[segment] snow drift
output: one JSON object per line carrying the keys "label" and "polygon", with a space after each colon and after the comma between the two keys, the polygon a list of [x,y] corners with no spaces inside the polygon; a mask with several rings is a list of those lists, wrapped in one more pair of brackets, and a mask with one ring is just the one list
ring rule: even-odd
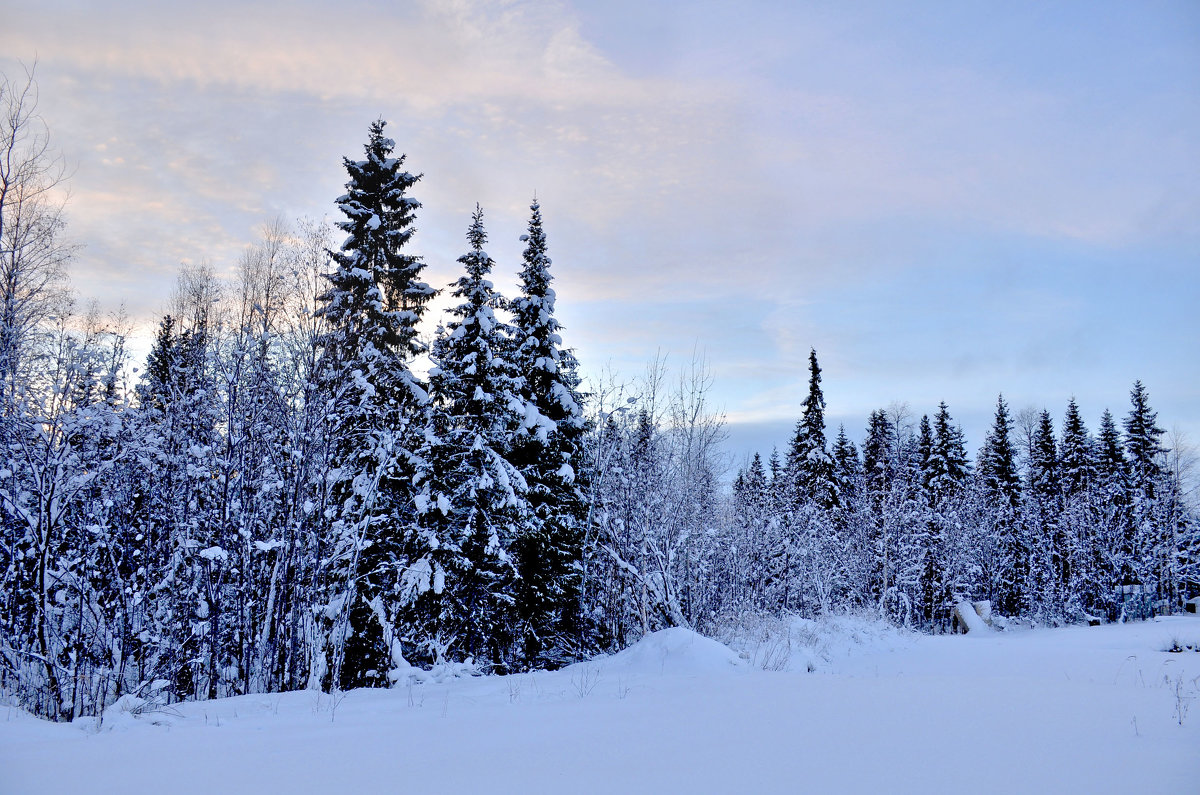
{"label": "snow drift", "polygon": [[715,640],[703,636],[689,629],[676,627],[653,632],[627,648],[613,655],[578,665],[599,667],[602,671],[638,674],[685,675],[724,673],[744,666],[745,662],[736,652]]}

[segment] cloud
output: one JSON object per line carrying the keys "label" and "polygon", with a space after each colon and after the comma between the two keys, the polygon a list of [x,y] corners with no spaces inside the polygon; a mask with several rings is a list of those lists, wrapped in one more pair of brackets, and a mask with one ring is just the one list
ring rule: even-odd
{"label": "cloud", "polygon": [[[411,169],[426,174],[413,193],[423,202],[415,246],[435,287],[454,279],[470,208],[484,204],[500,285],[511,285],[529,200],[535,190],[543,202],[567,339],[596,361],[644,359],[660,347],[684,354],[699,344],[728,385],[731,416],[763,419],[792,414],[810,346],[849,390],[843,401],[866,410],[899,396],[966,396],[974,384],[1033,377],[1013,366],[1019,351],[1042,376],[1079,361],[1103,369],[1104,356],[1087,338],[1121,290],[1114,286],[1081,310],[1070,302],[1080,289],[1063,274],[1089,278],[1088,261],[1139,263],[1144,277],[1193,288],[1200,231],[1200,107],[1195,99],[1200,66],[1168,14],[1105,13],[905,9],[766,3],[750,7],[697,1],[687,12],[640,3],[430,2],[422,3],[215,3],[180,8],[157,3],[8,2],[0,35],[0,69],[38,55],[46,117],[78,166],[69,213],[73,230],[86,244],[76,276],[82,291],[151,314],[162,305],[178,263],[206,260],[227,269],[266,218],[329,214],[345,179],[339,158],[359,152],[368,120],[383,115]],[[1070,358],[1049,349],[1050,332],[1070,342]]]}
{"label": "cloud", "polygon": [[[591,286],[602,293],[622,289],[620,275],[642,274],[639,258],[665,262],[664,275],[687,269],[686,288],[713,289],[734,266],[743,269],[748,290],[803,273],[819,280],[832,269],[852,275],[888,267],[889,242],[854,233],[863,220],[946,217],[1026,234],[1076,238],[1110,246],[1138,237],[1154,219],[1175,217],[1174,228],[1191,233],[1195,225],[1144,171],[1194,161],[1195,145],[1180,137],[1161,155],[1146,159],[1147,129],[1133,121],[1090,129],[1073,122],[1070,97],[978,70],[914,59],[897,63],[894,49],[870,37],[848,38],[827,14],[764,12],[773,29],[744,16],[720,17],[728,26],[697,29],[714,10],[702,6],[686,30],[692,39],[674,50],[687,67],[635,75],[585,36],[584,16],[566,4],[432,2],[412,5],[222,4],[176,9],[156,4],[114,4],[102,14],[83,14],[71,4],[20,5],[2,42],[11,53],[37,51],[48,68],[87,78],[87,89],[125,104],[130,126],[152,113],[157,128],[175,118],[171,139],[146,142],[163,151],[180,184],[206,197],[223,196],[245,215],[266,210],[263,199],[285,188],[279,173],[296,167],[296,156],[322,157],[336,168],[337,152],[354,152],[364,115],[384,112],[416,167],[429,172],[427,205],[469,207],[476,199],[514,219],[534,188],[569,206],[581,234],[609,238],[598,252],[607,262]],[[1113,166],[1097,181],[1092,166],[1106,152]],[[737,60],[751,44],[767,53]],[[795,34],[805,48],[784,45]],[[335,138],[342,149],[320,150]],[[292,161],[264,162],[283,153]],[[336,126],[313,117],[342,119]],[[656,289],[672,287],[666,275]]]}

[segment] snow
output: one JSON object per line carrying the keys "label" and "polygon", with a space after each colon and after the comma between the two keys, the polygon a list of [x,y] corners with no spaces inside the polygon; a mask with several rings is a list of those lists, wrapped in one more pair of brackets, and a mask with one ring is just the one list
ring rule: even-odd
{"label": "snow", "polygon": [[219,546],[211,546],[199,552],[200,557],[208,561],[227,560],[229,556],[226,550]]}
{"label": "snow", "polygon": [[[684,629],[657,631],[623,652],[558,671],[495,677],[420,677],[401,672],[394,690],[361,690],[333,696],[309,691],[160,706],[146,693],[110,710],[98,732],[93,719],[53,726],[14,708],[0,708],[0,791],[28,793],[86,791],[205,793],[229,791],[748,792],[1195,792],[1200,769],[1200,708],[1185,713],[1197,694],[1200,654],[1163,652],[1174,641],[1200,642],[1200,617],[1186,616],[1109,626],[989,632],[981,636],[922,636],[856,617],[767,623],[728,636],[740,652]],[[768,670],[754,646],[783,640],[791,653],[780,670]]]}
{"label": "snow", "polygon": [[957,603],[955,607],[955,613],[965,625],[968,632],[976,636],[987,633],[989,629],[986,623],[971,602],[963,600]]}
{"label": "snow", "polygon": [[568,667],[568,671],[581,667],[592,667],[606,674],[618,672],[632,674],[658,673],[663,674],[704,674],[721,673],[746,665],[746,661],[725,645],[684,628],[669,628],[652,633],[633,645],[613,655]]}

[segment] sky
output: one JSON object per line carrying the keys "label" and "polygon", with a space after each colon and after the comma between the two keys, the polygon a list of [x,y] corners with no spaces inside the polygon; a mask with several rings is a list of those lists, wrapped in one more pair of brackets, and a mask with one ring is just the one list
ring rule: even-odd
{"label": "sky", "polygon": [[332,217],[345,180],[342,156],[359,157],[370,121],[385,118],[409,169],[424,175],[412,192],[422,203],[411,251],[427,261],[426,280],[440,288],[456,278],[472,208],[483,205],[500,288],[513,286],[532,197],[542,204],[565,337],[591,378],[610,371],[635,379],[657,355],[680,367],[701,354],[714,378],[709,400],[727,417],[731,458],[787,445],[806,390],[809,349],[819,352],[830,427],[861,440],[869,411],[902,402],[916,418],[945,401],[977,449],[1001,391],[1013,410],[1048,408],[1057,426],[1072,395],[1093,430],[1104,407],[1122,417],[1134,379],[1145,382],[1162,425],[1200,439],[1200,7],[1196,2],[636,2],[289,2],[162,3],[0,0],[0,70],[12,78],[35,61],[41,113],[72,168],[67,209],[72,238],[84,244],[72,268],[79,298],[125,308],[147,331],[164,310],[180,264],[203,262],[229,274],[266,221]]}

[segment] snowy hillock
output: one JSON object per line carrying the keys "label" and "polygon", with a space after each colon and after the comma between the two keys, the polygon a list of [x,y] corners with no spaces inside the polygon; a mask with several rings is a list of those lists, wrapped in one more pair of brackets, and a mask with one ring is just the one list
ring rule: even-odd
{"label": "snowy hillock", "polygon": [[703,636],[689,629],[677,627],[661,630],[651,633],[627,648],[609,657],[603,657],[581,665],[592,665],[606,671],[635,674],[691,675],[724,673],[746,665],[746,661],[730,648],[715,640]]}

